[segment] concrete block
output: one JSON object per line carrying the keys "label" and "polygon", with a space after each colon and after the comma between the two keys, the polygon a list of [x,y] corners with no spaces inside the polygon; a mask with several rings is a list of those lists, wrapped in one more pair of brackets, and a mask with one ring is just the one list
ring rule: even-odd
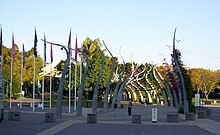
{"label": "concrete block", "polygon": [[198,118],[204,119],[205,117],[206,119],[206,111],[198,111]]}
{"label": "concrete block", "polygon": [[211,115],[212,110],[209,108],[205,110],[206,112],[206,117],[212,116]]}
{"label": "concrete block", "polygon": [[54,122],[55,120],[55,114],[52,112],[47,112],[49,113],[45,113],[45,122]]}
{"label": "concrete block", "polygon": [[141,115],[132,115],[132,123],[141,124]]}
{"label": "concrete block", "polygon": [[97,123],[97,114],[87,114],[87,123]]}
{"label": "concrete block", "polygon": [[195,121],[195,113],[191,113],[189,112],[185,114],[185,120],[194,121]]}
{"label": "concrete block", "polygon": [[177,113],[168,113],[167,116],[167,122],[178,122],[179,120],[179,114]]}
{"label": "concrete block", "polygon": [[21,113],[18,111],[9,111],[8,114],[8,120],[16,121],[20,121]]}

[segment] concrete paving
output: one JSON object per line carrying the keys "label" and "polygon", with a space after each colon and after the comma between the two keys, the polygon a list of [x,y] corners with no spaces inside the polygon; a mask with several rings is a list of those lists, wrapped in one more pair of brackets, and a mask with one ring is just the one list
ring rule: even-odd
{"label": "concrete paving", "polygon": [[[68,107],[63,107],[63,118],[58,119],[54,122],[45,122],[44,116],[45,112],[50,112],[54,110],[54,108],[50,109],[46,107],[44,111],[37,107],[35,112],[32,112],[32,108],[28,107],[19,108],[17,107],[13,107],[14,110],[21,111],[21,121],[8,121],[8,110],[6,106],[5,111],[5,120],[0,123],[0,134],[7,135],[32,135],[36,134],[41,135],[50,135],[54,134],[59,135],[63,134],[78,135],[162,135],[160,134],[167,135],[220,135],[220,129],[219,118],[220,106],[208,106],[213,109],[211,116],[205,119],[198,119],[196,115],[196,121],[184,121],[184,115],[179,115],[179,122],[174,123],[170,123],[166,122],[166,117],[167,113],[175,113],[178,111],[174,108],[166,108],[162,106],[155,106],[149,105],[145,107],[139,104],[133,104],[132,110],[132,114],[141,115],[141,124],[132,124],[132,117],[127,115],[127,105],[122,109],[118,109],[116,115],[114,113],[110,108],[107,112],[103,112],[101,108],[98,111],[96,124],[87,124],[87,113],[91,113],[91,108],[83,108],[83,116],[76,116],[75,112],[68,114]],[[152,123],[151,118],[152,108],[158,108],[158,119],[157,123]]]}

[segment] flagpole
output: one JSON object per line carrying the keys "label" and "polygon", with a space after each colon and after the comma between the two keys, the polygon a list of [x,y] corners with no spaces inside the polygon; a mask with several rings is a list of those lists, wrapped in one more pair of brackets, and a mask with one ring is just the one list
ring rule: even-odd
{"label": "flagpole", "polygon": [[22,108],[22,86],[23,80],[22,82],[23,71],[22,73],[23,69],[23,64],[24,60],[23,58],[24,56],[23,55],[24,51],[23,53],[24,50],[22,48],[22,59],[21,68],[21,72],[20,85],[20,108]]}
{"label": "flagpole", "polygon": [[75,85],[74,98],[74,111],[76,111],[76,81],[77,75],[76,77],[77,69],[77,62],[75,60]]}
{"label": "flagpole", "polygon": [[43,72],[42,85],[42,110],[44,110],[44,82],[45,84],[44,79],[44,71],[45,73],[44,68],[46,60],[46,41],[45,43],[46,39],[45,34],[44,32],[44,55],[43,68]]}
{"label": "flagpole", "polygon": [[75,84],[74,97],[74,111],[76,111],[76,85],[77,71],[77,50],[78,52],[77,43],[77,35],[76,33],[76,37],[75,50]]}
{"label": "flagpole", "polygon": [[11,79],[10,84],[10,110],[12,107],[12,102],[11,104],[12,100],[11,102],[12,98],[11,100],[12,94],[12,71],[13,65],[13,61],[15,57],[14,43],[14,35],[12,32],[12,45],[11,58],[11,69],[10,73],[11,71],[10,77],[10,81]]}
{"label": "flagpole", "polygon": [[51,109],[52,100],[51,102],[52,96],[51,98],[52,92],[52,68],[53,56],[52,43],[51,46],[51,58],[50,71],[50,107]]}
{"label": "flagpole", "polygon": [[70,54],[69,57],[70,58],[69,65],[69,114],[71,111],[71,27],[70,30],[68,42],[68,49]]}
{"label": "flagpole", "polygon": [[[80,83],[81,85],[82,72],[82,58],[83,56],[81,52],[80,59]],[[81,50],[82,48],[82,43],[81,45]],[[81,51],[83,51],[82,49]]]}
{"label": "flagpole", "polygon": [[13,56],[11,56],[11,66],[10,73],[11,71],[10,78],[11,81],[10,82],[10,110],[12,107],[11,99],[12,95],[12,75],[13,61]]}
{"label": "flagpole", "polygon": [[36,59],[34,55],[34,72],[33,85],[33,113],[35,110],[35,80],[36,74],[35,76],[36,68]]}
{"label": "flagpole", "polygon": [[[52,86],[52,63],[51,61],[50,68],[50,103],[49,107],[51,108],[51,100]],[[52,46],[52,45],[51,44],[51,46]]]}
{"label": "flagpole", "polygon": [[42,110],[44,110],[44,69],[45,61],[43,61],[43,72],[42,85]]}
{"label": "flagpole", "polygon": [[69,70],[69,114],[71,111],[71,49],[69,50],[70,52],[70,57]]}

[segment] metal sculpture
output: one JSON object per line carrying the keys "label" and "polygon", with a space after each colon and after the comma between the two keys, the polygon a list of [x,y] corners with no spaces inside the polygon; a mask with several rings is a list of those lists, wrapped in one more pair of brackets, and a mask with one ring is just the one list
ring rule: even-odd
{"label": "metal sculpture", "polygon": [[183,94],[183,102],[184,104],[183,103],[184,109],[184,113],[188,112],[189,111],[188,102],[186,90],[185,85],[184,79],[182,75],[182,72],[179,65],[177,57],[175,45],[176,40],[175,38],[176,30],[175,28],[173,39],[173,57],[175,65],[176,66],[174,66],[176,70],[178,75],[179,75],[180,78],[179,78],[181,82],[181,87]]}
{"label": "metal sculpture", "polygon": [[60,46],[62,51],[63,48],[66,52],[67,57],[63,72],[62,73],[61,79],[59,85],[57,98],[56,107],[56,111],[55,113],[57,118],[63,117],[62,116],[62,103],[63,91],[65,76],[67,72],[67,69],[69,64],[70,58],[69,56],[70,54],[67,48],[63,45],[58,44],[50,42],[43,40],[42,38],[42,41],[45,41],[45,42],[53,45]]}
{"label": "metal sculpture", "polygon": [[124,89],[124,88],[130,79],[130,77],[132,77],[135,70],[134,69],[134,65],[132,61],[132,67],[133,71],[132,69],[131,71],[126,78],[122,84],[118,92],[117,97],[117,106],[118,108],[121,107],[121,101],[122,93]]}
{"label": "metal sculpture", "polygon": [[[112,106],[111,107],[113,108],[115,103],[116,103],[117,96],[119,87],[120,84],[125,71],[125,63],[123,57],[121,55],[120,50],[119,53],[123,61],[123,68],[121,73],[118,79],[118,81],[116,85],[116,88],[115,88],[113,97],[112,102]],[[120,49],[121,51],[121,48]]]}
{"label": "metal sculpture", "polygon": [[106,91],[104,103],[104,112],[107,112],[108,108],[108,100],[110,88],[111,81],[115,70],[116,64],[116,63],[112,54],[105,44],[103,40],[103,44],[111,56],[112,64],[112,70],[109,78],[108,81],[106,89]]}
{"label": "metal sculpture", "polygon": [[170,98],[170,106],[173,107],[173,96],[172,96],[170,87],[166,81],[162,76],[158,70],[157,69],[156,67],[156,71],[158,75],[162,81],[165,86],[167,90],[167,94]]}
{"label": "metal sculpture", "polygon": [[[166,94],[167,95],[164,89],[163,88],[162,84],[161,83],[157,76],[158,75],[160,77],[161,76],[158,71],[156,67],[156,64],[154,67],[153,74],[155,79],[159,85],[160,89],[161,89],[162,95],[164,99],[164,106],[167,107],[168,105],[167,98]],[[157,72],[157,75],[156,74]]]}
{"label": "metal sculpture", "polygon": [[96,47],[100,52],[102,57],[102,66],[100,70],[98,78],[94,91],[93,99],[92,108],[92,112],[93,114],[97,114],[97,108],[98,94],[99,84],[101,79],[102,73],[104,69],[104,56],[99,46],[97,45],[93,42]]}
{"label": "metal sculpture", "polygon": [[86,58],[86,69],[84,71],[83,76],[81,80],[80,89],[78,98],[77,107],[77,116],[82,116],[82,100],[84,88],[85,81],[88,70],[90,66],[90,62],[87,54],[83,52],[81,52],[83,56],[84,55]]}

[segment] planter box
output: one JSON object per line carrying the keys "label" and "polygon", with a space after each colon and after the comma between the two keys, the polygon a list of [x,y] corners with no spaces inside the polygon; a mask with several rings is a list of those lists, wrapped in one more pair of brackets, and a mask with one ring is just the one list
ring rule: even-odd
{"label": "planter box", "polygon": [[207,109],[206,110],[206,117],[212,116],[211,115],[212,110],[209,108]]}
{"label": "planter box", "polygon": [[179,120],[179,114],[177,113],[168,113],[167,116],[167,122],[178,122]]}
{"label": "planter box", "polygon": [[132,123],[141,124],[141,115],[132,115]]}
{"label": "planter box", "polygon": [[20,121],[21,113],[17,111],[9,111],[8,114],[8,120],[16,121]]}
{"label": "planter box", "polygon": [[193,113],[186,113],[185,116],[185,120],[194,121],[195,121],[195,114]]}
{"label": "planter box", "polygon": [[97,114],[87,114],[87,123],[97,123]]}
{"label": "planter box", "polygon": [[206,117],[206,111],[198,111],[198,118],[205,119]]}
{"label": "planter box", "polygon": [[55,114],[51,112],[47,113],[45,113],[45,122],[54,122],[55,120]]}

